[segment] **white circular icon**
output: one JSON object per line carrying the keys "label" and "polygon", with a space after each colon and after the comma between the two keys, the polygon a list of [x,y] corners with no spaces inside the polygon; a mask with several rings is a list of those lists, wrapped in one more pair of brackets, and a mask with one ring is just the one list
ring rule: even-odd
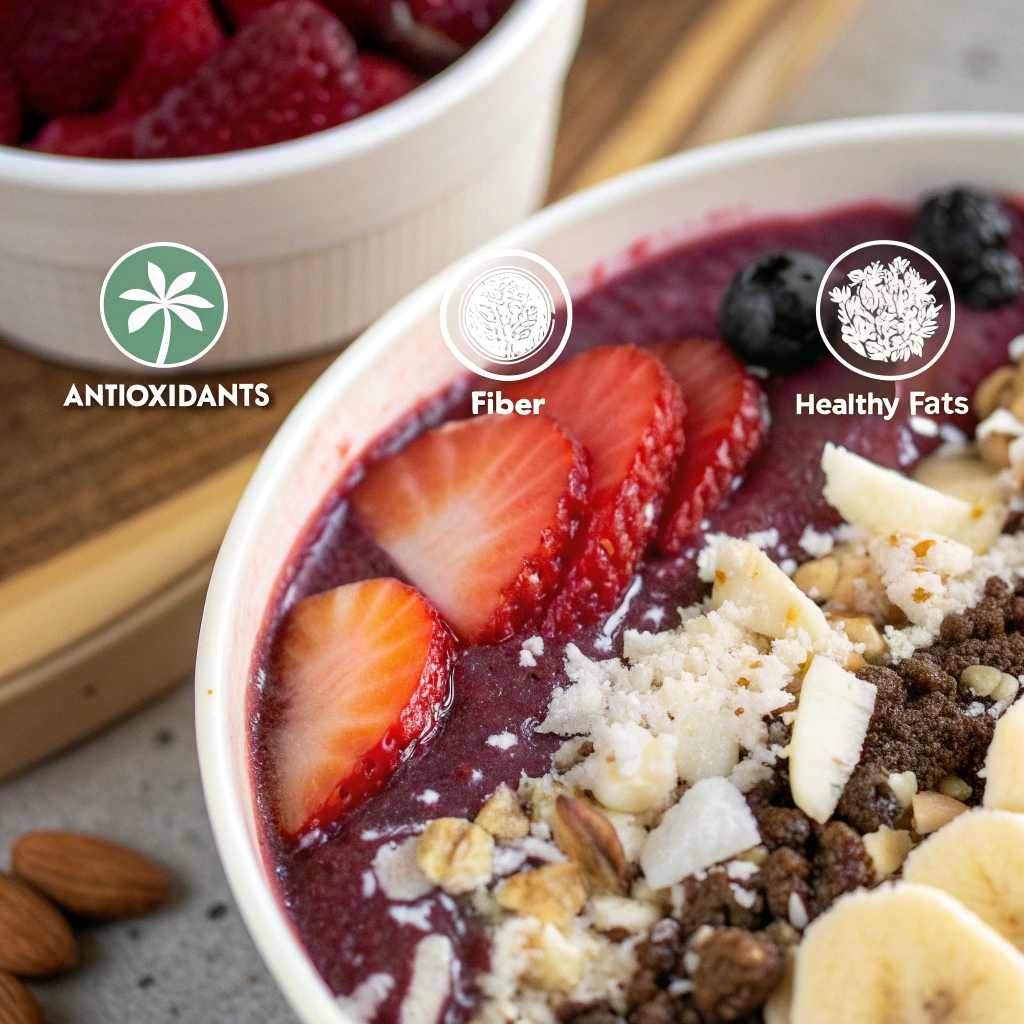
{"label": "white circular icon", "polygon": [[[818,329],[829,351],[848,369],[871,379],[897,381],[914,377],[931,367],[941,356],[952,338],[955,318],[954,292],[946,273],[930,255],[909,243],[883,239],[861,243],[845,251],[829,266],[818,289],[816,314]],[[839,328],[837,342],[843,345],[842,353],[834,344],[822,321],[833,316]],[[837,274],[843,277],[843,283],[835,284]]]}
{"label": "white circular icon", "polygon": [[450,350],[469,370],[491,379],[509,381],[524,379],[540,372],[552,363],[562,351],[568,338],[572,321],[571,298],[563,278],[549,262],[535,254],[519,250],[500,250],[482,254],[460,267],[446,289],[440,311],[442,333]]}

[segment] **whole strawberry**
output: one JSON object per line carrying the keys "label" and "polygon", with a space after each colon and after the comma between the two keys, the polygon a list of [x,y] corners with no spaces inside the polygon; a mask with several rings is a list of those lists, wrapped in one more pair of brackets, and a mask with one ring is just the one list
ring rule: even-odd
{"label": "whole strawberry", "polygon": [[2,36],[7,55],[29,109],[43,115],[78,114],[105,106],[134,65],[148,29],[173,5],[173,0],[13,0],[4,12]]}
{"label": "whole strawberry", "polygon": [[363,90],[354,39],[341,22],[313,0],[281,0],[255,14],[233,37],[226,48],[206,61],[187,83],[168,92],[158,105],[139,120],[134,133],[133,150],[136,157],[159,158],[205,155],[247,149],[293,139],[340,124],[362,113]]}
{"label": "whole strawberry", "polygon": [[0,145],[15,145],[18,141],[20,134],[23,114],[21,97],[13,75],[4,64],[0,62]]}
{"label": "whole strawberry", "polygon": [[120,84],[109,108],[96,114],[54,117],[43,127],[31,144],[31,148],[41,152],[72,156],[107,158],[128,158],[132,156],[133,131],[139,115],[153,107],[171,87],[184,83],[210,55],[226,45],[223,30],[208,0],[173,0],[173,5],[147,30],[138,56],[127,76]]}

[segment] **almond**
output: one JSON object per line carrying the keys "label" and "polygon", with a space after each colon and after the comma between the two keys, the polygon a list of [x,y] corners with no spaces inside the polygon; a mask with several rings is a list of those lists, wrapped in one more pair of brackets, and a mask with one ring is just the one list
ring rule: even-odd
{"label": "almond", "polygon": [[27,989],[12,975],[0,970],[0,1024],[43,1024],[44,1019],[38,1003]]}
{"label": "almond", "polygon": [[562,794],[558,796],[551,822],[551,827],[556,844],[578,867],[590,892],[624,895],[627,890],[629,869],[626,855],[614,827],[605,815],[585,801]]}
{"label": "almond", "polygon": [[69,924],[57,909],[41,895],[7,875],[0,874],[0,970],[21,976],[40,976],[53,974],[73,966],[77,959],[77,946]]}
{"label": "almond", "polygon": [[13,874],[33,885],[63,907],[81,916],[96,919],[112,919],[136,916],[153,911],[166,897],[170,888],[170,878],[165,870],[134,851],[93,837],[60,831],[38,831],[25,834],[15,842],[11,856]]}

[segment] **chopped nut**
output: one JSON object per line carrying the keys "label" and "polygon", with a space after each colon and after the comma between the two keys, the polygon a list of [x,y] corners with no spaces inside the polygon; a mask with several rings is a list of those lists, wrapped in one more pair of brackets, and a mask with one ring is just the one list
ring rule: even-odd
{"label": "chopped nut", "polygon": [[964,803],[938,792],[927,791],[915,795],[912,801],[914,829],[919,835],[925,835],[938,830],[968,809]]}
{"label": "chopped nut", "polygon": [[582,980],[584,966],[583,950],[564,936],[557,928],[550,924],[544,924],[531,936],[527,946],[527,964],[522,976],[528,984],[547,991],[569,992]]}
{"label": "chopped nut", "polygon": [[998,408],[1012,401],[1018,371],[1015,366],[1008,365],[999,368],[984,378],[978,386],[973,397],[974,410],[979,421],[985,419]]}
{"label": "chopped nut", "polygon": [[938,791],[942,794],[959,801],[965,801],[971,797],[973,792],[972,787],[962,779],[954,775],[950,775],[943,778],[938,785]]}
{"label": "chopped nut", "polygon": [[967,666],[961,673],[959,681],[961,685],[972,690],[980,696],[989,696],[1001,681],[1003,674],[1000,670],[989,666],[979,665]]}
{"label": "chopped nut", "polygon": [[830,610],[837,610],[864,616],[878,622],[896,624],[902,621],[902,613],[889,599],[874,561],[867,555],[853,554],[841,548],[835,553],[839,560],[839,576],[828,604]]}
{"label": "chopped nut", "polygon": [[576,865],[571,862],[548,865],[514,875],[501,884],[495,893],[499,904],[508,910],[535,917],[564,930],[569,927],[586,902],[586,893]]}
{"label": "chopped nut", "polygon": [[915,773],[911,771],[900,773],[892,773],[887,777],[888,785],[903,807],[909,807],[918,790],[918,783]]}
{"label": "chopped nut", "polygon": [[895,830],[883,825],[876,831],[862,837],[864,845],[874,865],[876,880],[880,882],[890,877],[899,870],[913,846],[913,842],[910,832],[905,830]]}
{"label": "chopped nut", "polygon": [[503,782],[494,792],[481,809],[475,820],[475,824],[497,839],[513,839],[528,836],[530,829],[530,820],[521,809],[517,795]]}
{"label": "chopped nut", "polygon": [[420,869],[430,880],[452,894],[467,893],[490,880],[494,848],[493,838],[482,828],[464,819],[456,818],[439,818],[429,823],[417,843],[416,862]]}
{"label": "chopped nut", "polygon": [[577,866],[589,890],[594,893],[626,894],[628,881],[628,863],[616,830],[608,818],[593,806],[578,798],[561,795],[556,799],[555,812],[551,819],[552,832],[557,845]]}
{"label": "chopped nut", "polygon": [[758,845],[742,853],[737,855],[734,859],[738,861],[750,862],[759,867],[763,867],[768,860],[769,852],[768,848],[763,845]]}
{"label": "chopped nut", "polygon": [[570,792],[565,785],[552,779],[550,775],[532,779],[524,774],[518,788],[519,801],[526,808],[532,822],[549,822],[554,812],[556,798],[561,794]]}
{"label": "chopped nut", "polygon": [[1001,433],[991,432],[977,438],[978,449],[983,459],[990,464],[1003,468],[1008,468],[1011,463],[1009,452],[1010,445],[1013,439],[1010,435]]}
{"label": "chopped nut", "polygon": [[830,555],[801,564],[792,576],[793,581],[801,591],[816,601],[824,602],[832,598],[840,572],[840,564],[838,559]]}
{"label": "chopped nut", "polygon": [[1020,686],[1019,680],[1015,676],[1003,672],[1000,681],[992,691],[989,697],[998,702],[1011,701],[1015,698]]}
{"label": "chopped nut", "polygon": [[864,657],[858,651],[852,651],[848,656],[843,667],[850,672],[854,672],[865,667],[868,663]]}
{"label": "chopped nut", "polygon": [[841,629],[853,644],[864,644],[863,658],[869,662],[874,662],[883,658],[888,651],[888,645],[873,621],[865,616],[847,615],[830,610],[825,616],[836,628]]}
{"label": "chopped nut", "polygon": [[650,903],[619,896],[606,895],[596,897],[589,902],[588,914],[594,928],[602,932],[624,932],[628,934],[636,934],[647,931],[663,916],[659,909]]}

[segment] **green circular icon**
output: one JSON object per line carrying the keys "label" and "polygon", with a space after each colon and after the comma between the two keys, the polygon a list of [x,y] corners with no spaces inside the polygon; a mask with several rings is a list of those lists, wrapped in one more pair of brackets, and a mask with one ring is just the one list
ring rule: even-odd
{"label": "green circular icon", "polygon": [[224,329],[228,312],[228,300],[223,280],[213,264],[198,251],[177,243],[149,243],[126,253],[111,268],[102,286],[100,304],[102,324],[113,344],[124,354],[136,362],[156,367],[180,367],[198,360],[215,345]]}

